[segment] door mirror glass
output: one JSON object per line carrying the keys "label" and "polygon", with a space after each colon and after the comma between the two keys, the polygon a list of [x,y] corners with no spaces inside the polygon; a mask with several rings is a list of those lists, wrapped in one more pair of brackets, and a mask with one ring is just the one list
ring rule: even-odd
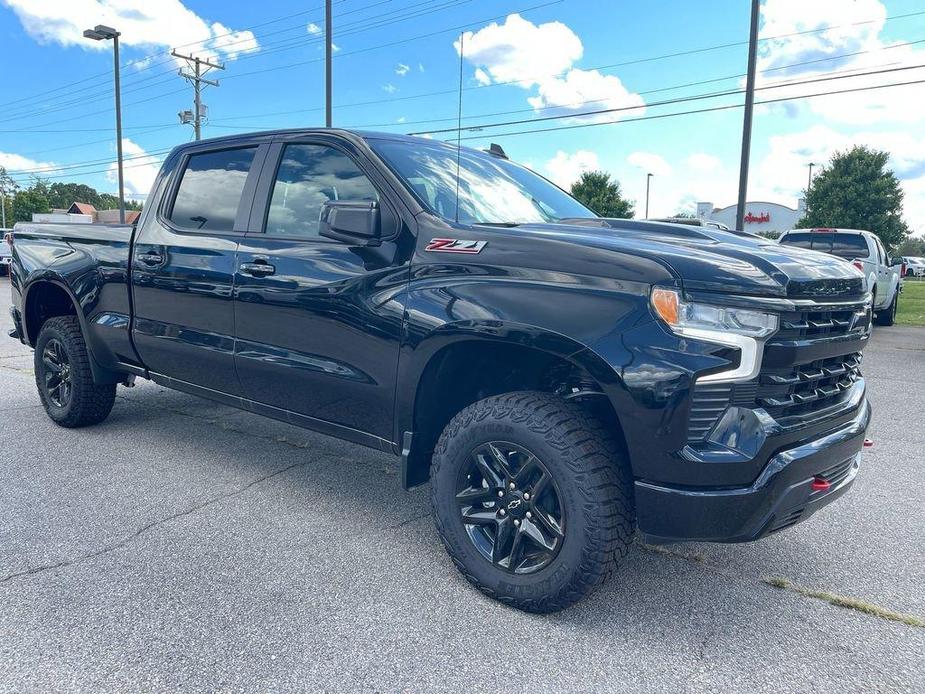
{"label": "door mirror glass", "polygon": [[359,246],[375,246],[380,244],[381,234],[381,217],[379,204],[374,201],[328,201],[322,207],[320,221],[320,236]]}

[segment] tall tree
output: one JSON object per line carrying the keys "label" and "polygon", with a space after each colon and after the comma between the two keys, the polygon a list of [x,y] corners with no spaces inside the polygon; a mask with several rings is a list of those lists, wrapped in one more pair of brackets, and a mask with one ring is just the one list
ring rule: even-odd
{"label": "tall tree", "polygon": [[886,168],[889,153],[855,145],[850,151],[836,153],[823,171],[814,178],[806,196],[807,212],[797,225],[801,227],[836,227],[868,230],[878,235],[887,247],[893,248],[899,245],[910,233],[902,217],[903,192],[895,175]]}
{"label": "tall tree", "polygon": [[9,175],[4,167],[0,166],[0,192],[2,196],[4,211],[3,217],[8,225],[12,225],[13,221],[13,200],[19,188],[18,184]]}
{"label": "tall tree", "polygon": [[571,186],[571,194],[584,205],[602,217],[615,218],[632,218],[634,214],[634,208],[632,203],[623,197],[619,183],[615,180],[611,180],[611,175],[603,171],[588,171],[582,173],[578,181]]}
{"label": "tall tree", "polygon": [[33,213],[44,213],[50,210],[47,196],[40,186],[33,185],[29,188],[21,190],[17,193],[13,202],[13,220],[16,222],[26,222],[31,221]]}

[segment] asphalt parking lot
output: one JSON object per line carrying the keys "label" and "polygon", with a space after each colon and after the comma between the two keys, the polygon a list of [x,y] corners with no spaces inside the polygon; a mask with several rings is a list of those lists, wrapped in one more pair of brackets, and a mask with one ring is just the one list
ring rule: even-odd
{"label": "asphalt parking lot", "polygon": [[797,585],[863,601],[865,605],[925,619],[925,471],[925,328],[878,328],[865,355],[864,369],[875,411],[870,448],[852,493],[803,524],[757,543],[732,546],[688,544],[657,551],[638,545],[613,580],[583,603],[553,616],[527,615],[499,605],[470,588],[449,561],[431,524],[427,488],[407,493],[400,489],[397,459],[145,383],[121,391],[114,412],[102,426],[72,431],[57,428],[44,415],[35,392],[30,351],[7,337],[9,282],[0,280],[0,691],[279,690],[454,691],[921,691],[925,684],[925,629],[769,586],[763,579],[785,578]]}

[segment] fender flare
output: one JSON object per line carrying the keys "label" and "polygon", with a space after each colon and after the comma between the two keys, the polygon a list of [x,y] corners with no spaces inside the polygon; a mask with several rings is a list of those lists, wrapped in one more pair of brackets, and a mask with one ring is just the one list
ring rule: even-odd
{"label": "fender flare", "polygon": [[94,380],[99,383],[108,383],[119,382],[119,375],[100,366],[93,353],[89,338],[87,318],[80,303],[72,290],[61,276],[48,269],[27,280],[22,289],[22,322],[23,338],[28,345],[34,348],[38,335],[33,336],[29,335],[28,328],[27,308],[30,294],[37,285],[45,283],[53,285],[64,291],[72,305],[81,328],[90,358],[89,362]]}
{"label": "fender flare", "polygon": [[409,388],[409,396],[402,398],[400,393],[396,393],[395,420],[395,440],[401,443],[402,469],[403,484],[407,489],[426,481],[426,452],[416,445],[414,431],[417,412],[421,401],[425,375],[447,349],[463,343],[497,343],[507,345],[513,344],[538,351],[564,360],[584,370],[601,385],[612,406],[617,407],[611,393],[622,386],[622,378],[617,369],[588,346],[562,334],[531,324],[494,320],[468,320],[445,323],[415,340],[413,347],[404,351],[399,362],[398,383],[414,383],[413,391]]}

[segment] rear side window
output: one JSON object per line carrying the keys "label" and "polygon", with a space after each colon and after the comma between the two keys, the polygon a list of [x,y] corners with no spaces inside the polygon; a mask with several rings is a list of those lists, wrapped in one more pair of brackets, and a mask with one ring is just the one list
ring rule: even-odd
{"label": "rear side window", "polygon": [[323,205],[329,201],[378,201],[378,193],[370,181],[348,156],[336,149],[325,145],[294,144],[286,146],[277,173],[267,219],[266,233],[270,235],[315,239],[319,238],[319,223]]}
{"label": "rear side window", "polygon": [[832,235],[832,244],[831,253],[839,257],[848,259],[867,258],[870,256],[866,239],[860,235],[836,233]]}
{"label": "rear side window", "polygon": [[169,220],[180,227],[199,230],[232,231],[243,191],[257,147],[194,154],[189,157],[180,181]]}

